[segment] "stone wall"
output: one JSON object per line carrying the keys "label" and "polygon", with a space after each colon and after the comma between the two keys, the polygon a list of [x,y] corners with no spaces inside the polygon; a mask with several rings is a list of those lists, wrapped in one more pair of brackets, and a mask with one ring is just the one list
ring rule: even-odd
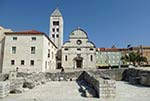
{"label": "stone wall", "polygon": [[[97,78],[93,75],[91,73],[87,72],[84,71],[79,77],[77,80],[79,85],[83,88],[84,91],[85,89],[84,93],[85,91],[85,96],[88,97],[95,97],[106,98],[115,97],[116,91],[116,85],[115,80],[105,79],[101,78]],[[83,86],[85,87],[82,87]]]}
{"label": "stone wall", "polygon": [[142,70],[134,68],[130,68],[130,69],[125,70],[123,74],[123,80],[128,82],[132,84],[141,84],[146,86],[150,86],[150,71],[146,70]]}
{"label": "stone wall", "polygon": [[0,81],[4,81],[8,79],[9,75],[8,74],[4,74],[0,73]]}
{"label": "stone wall", "polygon": [[[96,69],[94,70],[86,70],[87,72],[92,74],[93,75],[97,78],[109,78],[114,80],[118,80],[118,81],[122,80],[122,76],[123,72],[127,69],[119,69],[105,70],[107,69],[103,70]],[[64,73],[59,72],[55,73],[51,73],[49,72],[45,74],[46,79],[54,81],[65,81],[72,80],[76,80],[84,70],[80,70],[80,71],[63,72]]]}
{"label": "stone wall", "polygon": [[[79,70],[77,71],[73,70],[75,71],[65,72],[59,72],[53,73],[49,72],[45,73],[27,73],[19,72],[17,75],[17,77],[23,77],[23,78],[27,77],[35,79],[37,79],[36,82],[39,78],[40,80],[38,81],[41,81],[42,77],[43,78],[47,80],[58,81],[65,81],[72,80],[76,80],[79,76],[84,70]],[[122,81],[122,76],[123,72],[127,69],[117,69],[105,70],[107,69],[103,70],[95,69],[93,70],[85,70],[88,72],[94,75],[95,75],[96,78],[108,78],[120,81],[121,79]],[[0,81],[4,81],[8,79],[9,75],[7,74],[0,74]]]}
{"label": "stone wall", "polygon": [[115,97],[116,95],[116,81],[114,80],[108,80],[103,79],[99,80],[99,97],[102,98],[106,98]]}
{"label": "stone wall", "polygon": [[0,81],[0,98],[2,98],[6,96],[8,96],[10,89],[10,82],[9,81],[5,82],[7,81]]}

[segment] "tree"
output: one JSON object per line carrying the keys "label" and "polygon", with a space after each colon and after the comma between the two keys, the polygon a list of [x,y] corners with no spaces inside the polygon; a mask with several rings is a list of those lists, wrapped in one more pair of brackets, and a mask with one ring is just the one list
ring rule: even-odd
{"label": "tree", "polygon": [[127,62],[132,63],[135,67],[136,64],[141,65],[141,63],[145,62],[146,63],[147,62],[147,58],[146,58],[142,56],[137,52],[129,52],[131,53],[127,54],[126,55],[121,57],[121,59],[123,62],[123,63]]}

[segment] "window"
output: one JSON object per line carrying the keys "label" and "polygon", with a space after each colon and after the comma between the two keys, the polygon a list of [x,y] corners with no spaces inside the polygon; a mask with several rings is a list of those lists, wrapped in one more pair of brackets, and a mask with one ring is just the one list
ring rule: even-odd
{"label": "window", "polygon": [[31,54],[35,54],[35,47],[33,45],[31,48]]}
{"label": "window", "polygon": [[13,37],[13,40],[17,40],[17,37]]}
{"label": "window", "polygon": [[90,58],[92,62],[93,60],[93,56],[91,54]]}
{"label": "window", "polygon": [[81,48],[77,48],[78,51],[81,51]]}
{"label": "window", "polygon": [[48,49],[48,59],[50,56],[50,49]]}
{"label": "window", "polygon": [[53,51],[52,54],[52,60],[54,56],[54,55]]}
{"label": "window", "polygon": [[59,38],[59,35],[57,33],[56,37]]}
{"label": "window", "polygon": [[12,46],[12,53],[15,54],[16,52],[16,46]]}
{"label": "window", "polygon": [[11,60],[11,65],[15,65],[15,60]]}
{"label": "window", "polygon": [[63,49],[66,51],[69,49],[67,48]]}
{"label": "window", "polygon": [[50,42],[48,42],[48,46],[50,46]]}
{"label": "window", "polygon": [[53,33],[52,35],[53,39],[55,36]]}
{"label": "window", "polygon": [[57,28],[57,32],[59,32],[59,28]]}
{"label": "window", "polygon": [[93,48],[90,48],[90,51],[93,51]]}
{"label": "window", "polygon": [[36,37],[32,37],[32,40],[36,40]]}
{"label": "window", "polygon": [[55,28],[53,28],[52,31],[55,32]]}
{"label": "window", "polygon": [[34,60],[31,60],[30,63],[31,66],[34,66]]}
{"label": "window", "polygon": [[79,45],[81,45],[82,41],[81,40],[77,40],[76,43]]}
{"label": "window", "polygon": [[45,61],[45,69],[47,69],[47,61]]}
{"label": "window", "polygon": [[24,65],[25,61],[24,63],[24,60],[21,60],[21,65]]}
{"label": "window", "polygon": [[59,25],[59,21],[53,21],[53,25]]}
{"label": "window", "polygon": [[67,61],[67,55],[65,55],[65,61]]}

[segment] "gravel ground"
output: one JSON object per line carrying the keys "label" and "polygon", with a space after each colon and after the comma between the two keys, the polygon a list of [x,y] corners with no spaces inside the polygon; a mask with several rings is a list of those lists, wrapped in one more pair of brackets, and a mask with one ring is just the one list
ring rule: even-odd
{"label": "gravel ground", "polygon": [[[78,92],[79,87],[77,83],[73,81],[71,82],[64,82],[60,81],[62,82],[49,82],[43,85],[37,87],[33,89],[20,94],[12,94],[5,98],[1,99],[0,100],[1,101],[56,101],[60,100],[65,101],[99,101],[100,99],[98,98],[85,98],[81,96],[79,90]],[[117,86],[117,91],[116,98],[108,99],[102,99],[100,100],[103,101],[150,101],[150,87],[145,87],[137,85],[132,85],[125,82],[119,81],[118,80],[116,84]]]}

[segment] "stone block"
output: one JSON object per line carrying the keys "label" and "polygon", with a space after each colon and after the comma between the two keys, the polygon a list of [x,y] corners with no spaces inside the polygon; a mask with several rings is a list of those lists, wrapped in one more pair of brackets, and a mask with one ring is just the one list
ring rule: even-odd
{"label": "stone block", "polygon": [[96,95],[96,91],[92,88],[90,87],[86,89],[85,92],[85,96],[89,98],[98,96]]}
{"label": "stone block", "polygon": [[10,82],[10,93],[22,93],[23,91],[23,78],[20,77],[15,79],[9,80]]}
{"label": "stone block", "polygon": [[11,71],[9,74],[9,78],[7,79],[12,80],[13,80],[17,78],[17,72],[15,71]]}
{"label": "stone block", "polygon": [[27,88],[31,89],[35,87],[36,84],[33,79],[27,78],[26,77],[23,83],[23,88]]}
{"label": "stone block", "polygon": [[2,98],[8,96],[10,91],[10,82],[8,81],[0,81],[0,98]]}
{"label": "stone block", "polygon": [[150,86],[150,75],[144,75],[146,76],[141,76],[140,83],[141,84],[148,86]]}

